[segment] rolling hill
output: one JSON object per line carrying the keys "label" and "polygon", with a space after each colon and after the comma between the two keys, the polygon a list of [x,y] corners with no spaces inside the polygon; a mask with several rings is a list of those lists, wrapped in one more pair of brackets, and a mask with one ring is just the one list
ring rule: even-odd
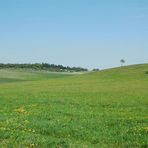
{"label": "rolling hill", "polygon": [[37,72],[33,71],[4,70],[0,70],[0,143],[0,147],[147,147],[148,145],[147,139],[148,131],[148,64],[141,64],[137,65],[134,65],[108,69],[96,72],[92,72],[79,75],[64,73],[52,73],[43,71]]}

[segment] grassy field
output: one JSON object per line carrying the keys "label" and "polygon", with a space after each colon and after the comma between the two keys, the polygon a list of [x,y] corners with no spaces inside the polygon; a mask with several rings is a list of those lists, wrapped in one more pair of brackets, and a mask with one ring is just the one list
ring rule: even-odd
{"label": "grassy field", "polygon": [[148,64],[142,64],[140,65],[136,65],[105,70],[78,75],[72,75],[64,73],[56,73],[28,71],[12,70],[0,70],[0,147],[36,147],[40,148],[61,147],[83,147],[81,148],[94,147],[141,147],[145,148],[148,147]]}

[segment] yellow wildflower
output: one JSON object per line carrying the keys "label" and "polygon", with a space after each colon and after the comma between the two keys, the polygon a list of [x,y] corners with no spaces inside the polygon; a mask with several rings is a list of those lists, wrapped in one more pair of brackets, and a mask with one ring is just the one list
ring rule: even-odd
{"label": "yellow wildflower", "polygon": [[25,107],[20,107],[20,108],[13,110],[20,113],[27,113],[27,111],[23,108]]}
{"label": "yellow wildflower", "polygon": [[147,127],[143,127],[144,130],[148,131],[148,125]]}

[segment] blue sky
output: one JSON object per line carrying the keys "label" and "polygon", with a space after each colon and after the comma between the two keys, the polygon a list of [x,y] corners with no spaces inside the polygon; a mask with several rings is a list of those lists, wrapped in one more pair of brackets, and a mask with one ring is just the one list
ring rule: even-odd
{"label": "blue sky", "polygon": [[30,63],[43,62],[73,66],[80,66],[88,68],[106,68],[120,65],[120,59],[124,58],[127,64],[144,63],[148,62],[148,0],[0,0],[0,63]]}

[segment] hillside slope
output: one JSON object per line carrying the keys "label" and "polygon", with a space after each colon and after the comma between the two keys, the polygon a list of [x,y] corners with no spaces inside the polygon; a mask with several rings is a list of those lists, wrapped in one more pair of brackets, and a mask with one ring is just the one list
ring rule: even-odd
{"label": "hillside slope", "polygon": [[70,77],[66,77],[46,79],[34,80],[6,83],[0,83],[0,120],[1,118],[0,127],[0,146],[5,147],[9,146],[14,147],[22,146],[35,147],[147,147],[148,121],[148,108],[148,64],[142,64],[140,65],[135,65],[110,69],[97,72],[93,72],[81,75],[75,75]]}

